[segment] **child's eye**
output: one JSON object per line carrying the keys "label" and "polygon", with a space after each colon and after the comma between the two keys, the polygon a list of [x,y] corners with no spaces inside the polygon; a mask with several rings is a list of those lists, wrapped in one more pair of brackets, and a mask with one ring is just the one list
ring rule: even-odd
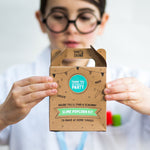
{"label": "child's eye", "polygon": [[61,20],[65,19],[65,16],[61,13],[54,13],[50,15],[50,18],[57,21],[61,21]]}
{"label": "child's eye", "polygon": [[89,21],[91,18],[92,17],[84,16],[80,16],[79,19],[85,21]]}
{"label": "child's eye", "polygon": [[95,20],[95,16],[91,13],[83,13],[79,15],[78,18],[80,21],[85,22],[92,22],[90,21]]}
{"label": "child's eye", "polygon": [[55,15],[54,14],[53,19],[60,20],[64,19],[64,16]]}

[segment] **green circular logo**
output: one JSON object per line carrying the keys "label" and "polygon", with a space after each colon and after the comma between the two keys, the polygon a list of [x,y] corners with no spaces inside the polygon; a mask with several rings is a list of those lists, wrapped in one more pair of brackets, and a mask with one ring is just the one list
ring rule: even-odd
{"label": "green circular logo", "polygon": [[85,77],[81,75],[77,74],[77,75],[72,76],[69,82],[69,85],[72,91],[78,93],[80,93],[84,91],[87,87],[87,81]]}

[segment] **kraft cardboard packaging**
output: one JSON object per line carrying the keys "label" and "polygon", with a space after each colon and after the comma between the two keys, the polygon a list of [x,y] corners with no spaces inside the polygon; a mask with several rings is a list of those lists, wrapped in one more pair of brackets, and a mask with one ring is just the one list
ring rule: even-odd
{"label": "kraft cardboard packaging", "polygon": [[[81,49],[66,49],[62,52],[58,50],[53,50],[51,55],[53,58],[51,61],[50,72],[50,76],[54,77],[54,81],[58,83],[58,91],[57,95],[50,97],[50,104],[49,108],[50,112],[49,116],[50,118],[50,130],[53,131],[106,131],[106,100],[105,102],[103,91],[106,85],[106,53],[104,49],[100,49],[96,51],[91,45],[91,48]],[[95,67],[71,66],[63,66],[62,61],[67,58],[72,59],[95,59]]]}

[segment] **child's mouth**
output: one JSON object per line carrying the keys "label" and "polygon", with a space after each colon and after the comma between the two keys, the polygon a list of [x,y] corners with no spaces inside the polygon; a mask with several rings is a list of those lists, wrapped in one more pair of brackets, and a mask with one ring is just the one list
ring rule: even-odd
{"label": "child's mouth", "polygon": [[65,46],[69,48],[77,48],[79,44],[79,42],[73,41],[68,41],[64,42]]}

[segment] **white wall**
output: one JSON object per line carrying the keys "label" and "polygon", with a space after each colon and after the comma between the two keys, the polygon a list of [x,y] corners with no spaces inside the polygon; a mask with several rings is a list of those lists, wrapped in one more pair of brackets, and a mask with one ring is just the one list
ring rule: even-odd
{"label": "white wall", "polygon": [[4,71],[5,69],[14,64],[19,63],[23,63],[28,62],[36,58],[37,54],[47,45],[48,41],[46,35],[43,35],[41,32],[34,15],[35,11],[39,8],[39,0],[0,0],[0,52],[0,72]]}
{"label": "white wall", "polygon": [[150,1],[148,0],[108,0],[108,11],[110,14],[110,19],[108,25],[106,29],[105,35],[103,39],[103,47],[107,49],[110,53],[108,56],[113,63],[117,63],[129,66],[130,67],[134,67],[142,69],[146,69],[150,70],[150,62],[149,58],[150,54],[150,18],[149,20],[150,12]]}
{"label": "white wall", "polygon": [[[110,63],[122,64],[131,67],[146,69],[150,70],[150,62],[149,58],[150,54],[150,8],[150,0],[108,0],[107,10],[110,14],[110,19],[107,26],[103,36],[99,38],[98,42],[99,46],[105,48],[109,54],[107,54]],[[39,0],[0,0],[0,72],[2,72],[10,66],[17,63],[25,63],[35,59],[40,52],[48,43],[47,37],[41,33],[38,25],[34,15],[35,10],[37,10],[39,6]]]}

